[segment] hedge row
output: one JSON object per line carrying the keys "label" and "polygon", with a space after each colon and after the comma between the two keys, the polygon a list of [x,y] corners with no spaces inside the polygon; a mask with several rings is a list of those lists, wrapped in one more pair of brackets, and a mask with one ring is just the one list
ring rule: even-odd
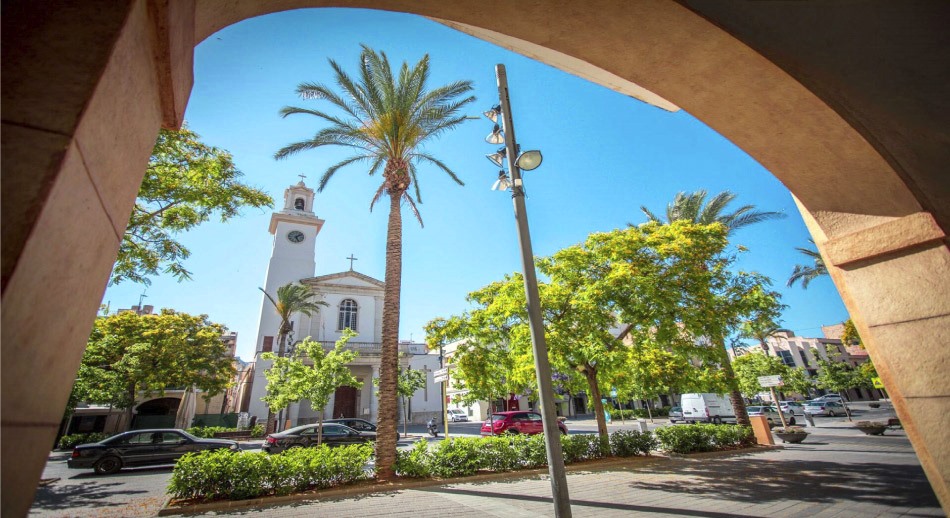
{"label": "hedge row", "polygon": [[[204,438],[213,438],[215,433],[224,432],[230,432],[243,431],[238,428],[234,428],[215,426],[197,426],[186,429],[187,432],[197,437]],[[264,427],[261,423],[250,429],[252,437],[263,437],[264,433]]]}
{"label": "hedge row", "polygon": [[755,441],[754,434],[751,427],[735,425],[696,424],[688,426],[674,426],[658,428],[654,432],[660,444],[664,450],[673,453],[692,453],[734,448],[754,445]]}
{"label": "hedge row", "polygon": [[648,413],[647,409],[642,408],[634,409],[626,409],[622,410],[613,408],[607,408],[612,420],[615,420],[641,418],[656,417],[668,417],[671,407],[667,406],[654,408]]}
{"label": "hedge row", "polygon": [[[245,499],[268,495],[278,495],[351,483],[370,478],[366,466],[374,452],[371,445],[356,445],[331,449],[325,445],[318,448],[295,448],[276,455],[269,455],[262,452],[234,452],[224,449],[189,454],[180,459],[173,471],[169,492],[178,499]],[[500,472],[543,467],[547,461],[543,434],[487,437],[462,437],[431,444],[424,440],[416,442],[410,450],[398,450],[395,468],[397,475],[410,478],[436,477],[440,478],[463,477],[482,471]],[[611,456],[620,457],[646,455],[659,448],[675,453],[690,453],[747,446],[755,442],[751,427],[706,424],[658,428],[654,433],[621,430],[610,434],[606,442],[595,434],[559,435],[565,464]]]}
{"label": "hedge row", "polygon": [[60,438],[58,445],[58,449],[71,449],[77,445],[82,444],[98,442],[107,438],[110,437],[110,434],[98,432],[91,433],[83,433],[66,435]]}
{"label": "hedge row", "polygon": [[262,452],[235,452],[225,449],[186,454],[177,463],[173,471],[168,492],[176,498],[209,500],[224,498],[234,500],[246,499],[269,495],[284,495],[296,492],[348,484],[369,478],[365,467],[373,454],[373,447],[365,444],[331,448],[325,445],[317,448],[294,448],[278,455],[272,455]]}
{"label": "hedge row", "polygon": [[[420,478],[432,476],[442,478],[469,476],[483,470],[499,472],[541,467],[546,465],[546,453],[543,435],[514,435],[516,436],[474,437],[463,437],[430,445],[426,440],[416,442],[412,449],[397,451],[396,475],[407,477]],[[658,446],[653,434],[622,430],[610,434],[608,442],[601,441],[598,435],[590,434],[560,436],[565,464],[611,456],[624,457],[647,454]]]}

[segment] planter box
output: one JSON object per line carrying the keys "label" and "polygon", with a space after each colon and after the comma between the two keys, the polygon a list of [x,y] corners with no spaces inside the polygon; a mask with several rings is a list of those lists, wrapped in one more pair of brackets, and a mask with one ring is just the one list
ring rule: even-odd
{"label": "planter box", "polygon": [[787,433],[783,432],[775,432],[774,435],[781,439],[783,443],[791,443],[795,444],[803,442],[808,435],[808,433],[804,432],[791,432]]}
{"label": "planter box", "polygon": [[883,425],[877,426],[870,426],[856,427],[860,430],[867,435],[883,435],[887,428],[887,426]]}

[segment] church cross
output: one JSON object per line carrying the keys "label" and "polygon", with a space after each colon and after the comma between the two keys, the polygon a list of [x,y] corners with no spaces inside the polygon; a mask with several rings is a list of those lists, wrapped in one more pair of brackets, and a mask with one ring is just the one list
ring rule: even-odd
{"label": "church cross", "polygon": [[354,257],[352,253],[351,252],[351,256],[346,258],[346,259],[350,260],[350,271],[353,271],[353,261],[358,260],[358,259]]}
{"label": "church cross", "polygon": [[300,174],[296,176],[299,176],[301,178],[301,182],[303,182],[306,177],[304,174]]}

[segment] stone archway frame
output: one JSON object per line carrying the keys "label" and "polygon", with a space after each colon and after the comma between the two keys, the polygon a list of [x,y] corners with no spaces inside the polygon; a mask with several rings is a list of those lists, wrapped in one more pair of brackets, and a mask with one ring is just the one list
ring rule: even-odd
{"label": "stone archway frame", "polygon": [[5,8],[3,98],[3,387],[3,433],[26,440],[3,441],[3,514],[24,515],[69,394],[66,384],[25,382],[69,379],[73,376],[120,242],[158,127],[179,127],[191,88],[194,45],[220,28],[254,16],[301,7],[340,6],[383,9],[421,14],[497,43],[596,81],[619,78],[613,89],[637,85],[686,110],[754,157],[781,180],[792,192],[875,362],[930,480],[945,509],[950,508],[950,432],[945,411],[950,389],[944,345],[950,337],[950,260],[945,232],[908,186],[874,148],[836,112],[773,63],[696,14],[673,1],[548,3],[489,0],[476,3],[398,0],[326,1],[131,0],[106,6],[66,2],[57,8],[26,2]]}

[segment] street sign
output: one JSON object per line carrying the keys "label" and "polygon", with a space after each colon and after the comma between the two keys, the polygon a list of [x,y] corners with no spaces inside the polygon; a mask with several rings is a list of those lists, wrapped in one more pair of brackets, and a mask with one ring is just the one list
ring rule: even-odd
{"label": "street sign", "polygon": [[773,375],[769,376],[760,376],[757,378],[760,386],[765,387],[779,387],[784,386],[784,382],[782,380],[780,375]]}
{"label": "street sign", "polygon": [[871,379],[873,387],[879,389],[883,389],[884,387],[883,381],[882,381],[880,377],[874,377]]}
{"label": "street sign", "polygon": [[448,375],[448,371],[449,371],[448,367],[447,367],[436,370],[432,372],[435,377],[445,377]]}
{"label": "street sign", "polygon": [[447,382],[448,378],[447,374],[442,376],[436,375],[434,376],[433,381],[436,383]]}

